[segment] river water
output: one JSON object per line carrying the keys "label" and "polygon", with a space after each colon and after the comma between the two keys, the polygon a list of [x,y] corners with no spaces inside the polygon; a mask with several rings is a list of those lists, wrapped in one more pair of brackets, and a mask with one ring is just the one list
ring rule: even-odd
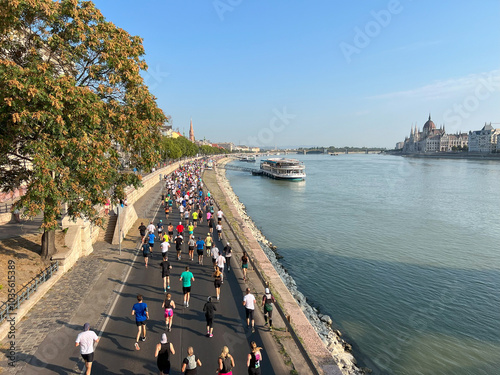
{"label": "river water", "polygon": [[[475,374],[500,374],[500,163],[495,161],[417,159],[378,155],[287,155],[305,161],[307,178],[304,182],[286,182],[237,171],[227,171],[227,176],[235,192],[260,230],[278,249],[284,266],[296,281],[300,291],[306,295],[310,304],[332,317],[335,325],[353,345],[355,357],[376,374]],[[258,168],[258,162],[253,164],[234,161],[233,165]]]}

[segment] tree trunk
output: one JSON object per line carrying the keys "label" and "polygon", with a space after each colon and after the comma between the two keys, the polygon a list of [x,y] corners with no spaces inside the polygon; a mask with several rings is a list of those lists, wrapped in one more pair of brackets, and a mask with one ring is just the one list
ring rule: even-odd
{"label": "tree trunk", "polygon": [[43,260],[49,260],[56,251],[55,242],[55,230],[50,230],[48,231],[44,231],[44,232],[42,236],[41,249],[41,256]]}

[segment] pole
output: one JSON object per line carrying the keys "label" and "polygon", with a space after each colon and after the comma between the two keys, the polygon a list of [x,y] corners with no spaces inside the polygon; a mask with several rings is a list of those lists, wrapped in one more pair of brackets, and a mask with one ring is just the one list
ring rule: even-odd
{"label": "pole", "polygon": [[122,235],[121,218],[121,212],[120,207],[121,209],[121,204],[119,204],[118,207],[118,216],[119,234],[119,255],[121,255],[121,245]]}

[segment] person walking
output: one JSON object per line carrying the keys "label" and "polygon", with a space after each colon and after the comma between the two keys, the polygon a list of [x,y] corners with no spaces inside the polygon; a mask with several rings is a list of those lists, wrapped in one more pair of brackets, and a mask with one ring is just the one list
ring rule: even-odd
{"label": "person walking", "polygon": [[212,275],[212,276],[214,279],[214,288],[215,286],[216,296],[217,300],[220,300],[220,288],[222,284],[222,273],[218,267],[216,265],[214,268],[214,272]]}
{"label": "person walking", "polygon": [[189,303],[191,290],[192,282],[195,281],[193,274],[189,271],[189,265],[188,267],[187,265],[185,270],[181,275],[179,281],[182,281],[183,286],[184,302],[184,306],[189,307]]}
{"label": "person walking", "polygon": [[202,363],[199,358],[195,358],[193,346],[192,348],[191,346],[187,348],[187,357],[184,358],[183,363],[181,368],[181,372],[185,375],[197,375],[197,367],[201,367]]}
{"label": "person walking", "polygon": [[248,375],[261,375],[261,364],[262,356],[261,352],[262,348],[257,346],[257,345],[253,340],[250,344],[251,351],[248,355],[247,357],[247,361]]}
{"label": "person walking", "polygon": [[232,246],[231,248],[229,241],[224,248],[223,251],[225,257],[228,273],[230,270],[230,262],[232,255]]}
{"label": "person walking", "polygon": [[166,293],[167,289],[170,289],[170,278],[169,278],[172,267],[169,261],[168,260],[168,254],[166,253],[162,253],[163,257],[163,259],[160,265],[162,273],[163,284],[164,288],[164,293]]}
{"label": "person walking", "polygon": [[170,293],[167,293],[164,302],[162,303],[162,307],[164,310],[165,324],[168,331],[171,331],[171,329],[173,318],[173,309],[175,309],[175,303],[172,299]]}
{"label": "person walking", "polygon": [[167,337],[164,332],[161,337],[161,341],[156,345],[155,356],[157,359],[157,365],[160,375],[168,375],[170,372],[171,363],[170,362],[170,354],[175,355],[175,350],[173,344],[168,342]]}
{"label": "person walking", "polygon": [[247,277],[247,271],[249,262],[249,258],[247,253],[245,250],[241,259],[242,264],[243,276],[243,280],[246,281]]}
{"label": "person walking", "polygon": [[[138,302],[133,305],[132,314],[135,318],[138,329],[135,345],[136,350],[140,350],[139,343],[138,345],[139,340],[144,342],[146,339],[146,322],[149,318],[148,308],[146,303],[143,302],[143,297],[141,294],[137,294],[137,300]],[[143,334],[141,338],[141,333]]]}
{"label": "person walking", "polygon": [[95,332],[90,330],[90,323],[85,323],[83,327],[83,332],[78,333],[75,343],[76,347],[80,346],[80,353],[85,363],[86,372],[84,373],[87,375],[91,375],[91,369],[94,358],[94,342],[98,344],[99,339]]}
{"label": "person walking", "polygon": [[223,346],[221,354],[218,359],[218,366],[217,370],[219,375],[225,374],[228,375],[232,375],[232,370],[235,366],[234,360],[230,353],[229,355],[229,350],[227,346]]}
{"label": "person walking", "polygon": [[212,302],[212,298],[213,297],[209,296],[203,308],[203,312],[205,313],[206,322],[207,326],[207,336],[209,337],[213,337],[213,321],[216,309],[215,305]]}
{"label": "person walking", "polygon": [[247,330],[248,328],[249,330],[251,326],[251,332],[253,333],[255,332],[254,325],[254,315],[255,305],[256,301],[254,295],[250,293],[250,288],[246,288],[246,294],[243,299],[243,306],[245,306],[246,319],[247,325]]}
{"label": "person walking", "polygon": [[[262,302],[263,310],[265,321],[265,326],[269,325],[270,330],[272,331],[273,327],[272,322],[272,314],[274,306],[275,301],[276,302],[274,297],[271,293],[269,288],[265,288],[265,294],[263,295]],[[269,319],[269,324],[268,322]]]}

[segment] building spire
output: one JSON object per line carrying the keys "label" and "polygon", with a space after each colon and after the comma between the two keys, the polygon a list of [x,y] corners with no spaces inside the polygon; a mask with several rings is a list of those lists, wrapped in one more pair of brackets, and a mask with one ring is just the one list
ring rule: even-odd
{"label": "building spire", "polygon": [[193,129],[192,118],[190,120],[190,125],[189,138],[191,142],[195,142],[194,131]]}

